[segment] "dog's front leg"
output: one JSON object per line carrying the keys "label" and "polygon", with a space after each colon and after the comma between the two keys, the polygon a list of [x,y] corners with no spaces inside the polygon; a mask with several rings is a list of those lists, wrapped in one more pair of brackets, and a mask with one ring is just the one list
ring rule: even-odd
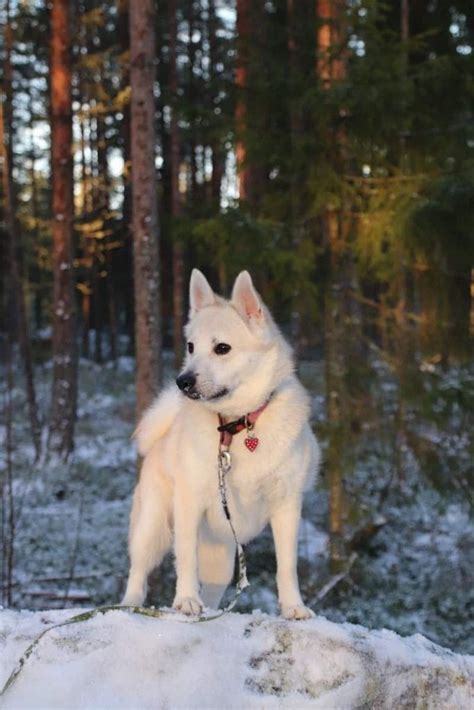
{"label": "dog's front leg", "polygon": [[279,601],[282,615],[289,619],[306,619],[315,616],[313,611],[304,606],[300,593],[297,575],[297,553],[298,533],[301,511],[301,502],[299,498],[287,501],[271,516],[271,524],[275,545],[277,561],[277,582]]}
{"label": "dog's front leg", "polygon": [[176,595],[172,606],[177,610],[188,615],[196,615],[201,612],[203,605],[199,595],[198,562],[198,530],[203,512],[188,488],[176,486],[174,504],[175,536],[175,549],[177,580]]}

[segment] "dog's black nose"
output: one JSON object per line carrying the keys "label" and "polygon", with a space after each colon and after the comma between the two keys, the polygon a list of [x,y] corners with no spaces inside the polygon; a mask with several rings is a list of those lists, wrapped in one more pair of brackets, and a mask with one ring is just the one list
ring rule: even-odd
{"label": "dog's black nose", "polygon": [[195,386],[196,382],[196,378],[194,374],[189,372],[179,375],[176,380],[176,383],[180,390],[184,392],[188,392]]}

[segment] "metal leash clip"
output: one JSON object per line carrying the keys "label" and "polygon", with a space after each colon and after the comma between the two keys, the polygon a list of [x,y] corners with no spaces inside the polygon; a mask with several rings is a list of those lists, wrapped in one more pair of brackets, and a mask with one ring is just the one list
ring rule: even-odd
{"label": "metal leash clip", "polygon": [[231,460],[231,456],[230,451],[224,449],[220,449],[219,454],[219,467],[224,471],[222,472],[227,473],[230,471],[232,463]]}

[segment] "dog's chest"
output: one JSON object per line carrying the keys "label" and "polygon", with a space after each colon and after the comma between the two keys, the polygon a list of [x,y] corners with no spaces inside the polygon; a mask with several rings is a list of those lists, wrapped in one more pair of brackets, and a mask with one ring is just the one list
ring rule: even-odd
{"label": "dog's chest", "polygon": [[[253,435],[259,438],[257,446],[253,448],[246,446],[245,439],[249,436],[245,430],[233,436],[230,446],[231,467],[226,476],[226,493],[233,524],[237,532],[239,540],[244,542],[256,536],[269,521],[271,511],[279,501],[288,495],[291,484],[282,454],[283,442],[276,442],[272,433],[261,426],[256,426]],[[226,539],[232,536],[229,524],[224,513],[219,489],[218,472],[219,434],[214,420],[208,419],[199,426],[200,422],[193,420],[193,431],[190,421],[186,421],[186,430],[181,440],[182,445],[178,447],[185,459],[188,483],[198,495],[205,500],[205,518],[212,533],[219,538]]]}
{"label": "dog's chest", "polygon": [[[235,446],[231,453],[231,468],[225,476],[225,493],[233,525],[236,531],[239,541],[246,542],[257,535],[269,521],[275,488],[279,488],[277,477],[265,468],[263,460],[258,456],[246,450],[239,451]],[[207,524],[213,533],[218,537],[230,540],[232,536],[229,523],[225,516],[216,474],[216,484],[214,490],[214,495],[210,498],[206,513]]]}
{"label": "dog's chest", "polygon": [[[251,497],[227,483],[226,488],[226,498],[233,526],[240,542],[245,543],[257,535],[267,523],[269,518],[269,510],[267,502],[262,496]],[[218,539],[232,541],[233,537],[229,523],[225,515],[221,498],[218,493],[210,501],[204,517],[211,531]]]}

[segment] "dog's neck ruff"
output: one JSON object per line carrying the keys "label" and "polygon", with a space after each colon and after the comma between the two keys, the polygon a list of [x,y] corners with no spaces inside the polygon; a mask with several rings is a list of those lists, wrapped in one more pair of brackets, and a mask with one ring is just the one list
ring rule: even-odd
{"label": "dog's neck ruff", "polygon": [[[243,416],[236,420],[226,423],[222,415],[218,414],[219,425],[217,429],[220,433],[220,446],[228,449],[230,446],[234,435],[246,429],[248,433],[252,430],[258,418],[268,405],[271,397],[271,394],[267,401],[257,409]],[[254,440],[258,443],[258,439],[255,437],[250,437],[250,439],[246,439],[246,444],[250,451],[254,451],[255,447],[251,447],[247,442]]]}

